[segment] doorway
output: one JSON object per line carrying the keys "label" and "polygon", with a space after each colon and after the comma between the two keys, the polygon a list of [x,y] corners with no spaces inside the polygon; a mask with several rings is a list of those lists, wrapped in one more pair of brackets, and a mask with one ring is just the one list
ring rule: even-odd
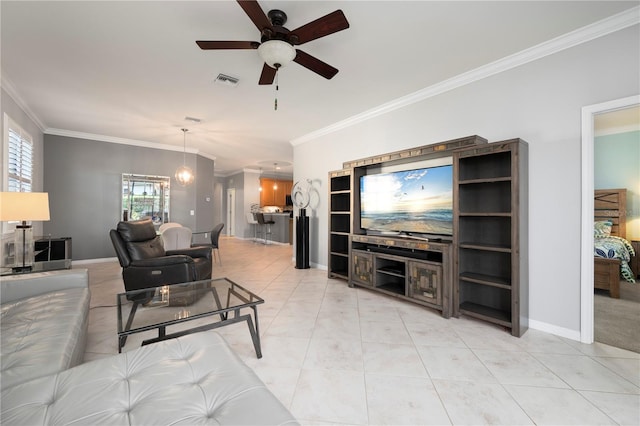
{"label": "doorway", "polygon": [[235,188],[227,189],[227,236],[235,236],[235,203],[236,197]]}
{"label": "doorway", "polygon": [[593,231],[594,221],[593,217],[594,205],[593,195],[594,191],[594,162],[595,116],[601,114],[640,105],[640,95],[625,98],[588,106],[582,108],[582,140],[581,153],[582,173],[581,180],[582,184],[581,203],[581,315],[580,338],[583,343],[594,343],[594,292],[593,285],[594,273],[593,250]]}

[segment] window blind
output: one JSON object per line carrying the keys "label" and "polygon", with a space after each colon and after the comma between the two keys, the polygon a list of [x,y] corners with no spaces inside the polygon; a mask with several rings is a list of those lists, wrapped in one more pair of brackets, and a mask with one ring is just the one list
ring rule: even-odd
{"label": "window blind", "polygon": [[31,137],[18,126],[10,122],[8,129],[8,142],[7,173],[8,191],[23,192],[32,192],[33,167],[33,142]]}

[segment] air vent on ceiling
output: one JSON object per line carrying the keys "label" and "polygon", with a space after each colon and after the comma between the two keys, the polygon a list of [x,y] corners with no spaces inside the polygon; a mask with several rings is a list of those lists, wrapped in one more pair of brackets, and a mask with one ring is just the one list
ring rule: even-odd
{"label": "air vent on ceiling", "polygon": [[239,79],[237,78],[222,74],[220,74],[215,78],[214,83],[221,84],[227,86],[234,87],[238,85]]}

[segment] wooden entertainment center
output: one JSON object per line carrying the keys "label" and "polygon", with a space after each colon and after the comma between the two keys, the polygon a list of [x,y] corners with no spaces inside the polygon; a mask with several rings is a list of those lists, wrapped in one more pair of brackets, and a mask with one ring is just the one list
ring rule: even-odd
{"label": "wooden entertainment center", "polygon": [[[515,336],[520,337],[528,327],[528,144],[519,139],[490,143],[477,135],[343,163],[343,170],[329,172],[329,213],[328,276],[347,280],[349,285],[367,288],[441,311],[443,317],[468,315],[505,327]],[[453,165],[453,235],[449,237],[426,238],[396,235],[381,235],[362,229],[360,219],[360,178],[383,167],[399,167],[410,171],[412,164],[448,157]]]}

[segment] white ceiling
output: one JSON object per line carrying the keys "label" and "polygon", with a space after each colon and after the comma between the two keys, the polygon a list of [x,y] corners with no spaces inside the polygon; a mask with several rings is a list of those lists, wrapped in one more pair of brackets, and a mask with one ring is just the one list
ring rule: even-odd
{"label": "white ceiling", "polygon": [[[235,1],[1,1],[1,54],[2,84],[12,96],[37,121],[45,133],[74,135],[104,140],[141,141],[183,150],[182,127],[188,127],[187,149],[215,159],[216,174],[227,175],[245,168],[268,168],[277,163],[290,166],[293,160],[291,141],[381,105],[639,5],[637,1],[494,1],[259,1],[264,11],[281,8],[290,17],[285,26],[291,30],[338,9],[343,9],[351,28],[310,42],[299,48],[341,70],[332,80],[327,80],[293,62],[279,73],[278,110],[274,111],[275,86],[258,86],[262,64],[256,50],[204,51],[198,48],[194,40],[228,40],[259,41],[258,30]],[[219,72],[241,79],[234,88],[212,83]],[[197,126],[183,119],[188,116],[203,120]]]}
{"label": "white ceiling", "polygon": [[640,130],[640,105],[635,106],[595,115],[594,120],[594,135],[599,136]]}

